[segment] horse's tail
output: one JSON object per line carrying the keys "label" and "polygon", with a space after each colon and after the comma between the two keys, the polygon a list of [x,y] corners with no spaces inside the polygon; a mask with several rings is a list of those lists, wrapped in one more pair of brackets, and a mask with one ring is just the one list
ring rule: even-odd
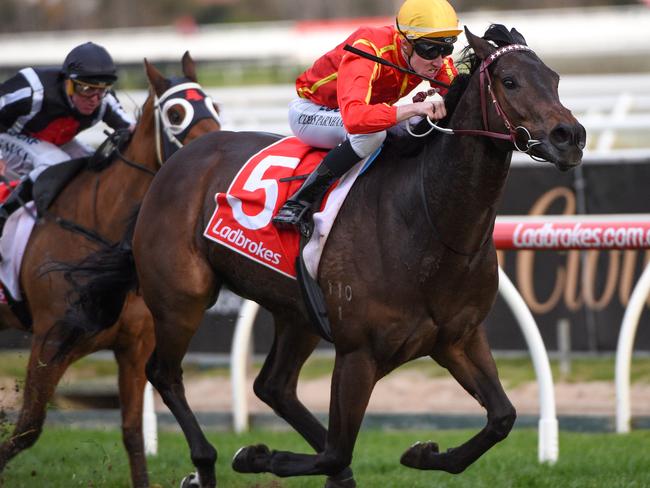
{"label": "horse's tail", "polygon": [[59,330],[61,340],[55,358],[65,355],[80,339],[89,338],[114,324],[118,320],[128,293],[137,288],[138,284],[132,249],[132,241],[137,215],[137,210],[128,222],[127,229],[122,239],[117,244],[105,245],[76,264],[58,263],[50,267],[47,271],[63,271],[65,280],[72,286],[68,296],[69,305],[64,317],[56,322],[53,330]]}

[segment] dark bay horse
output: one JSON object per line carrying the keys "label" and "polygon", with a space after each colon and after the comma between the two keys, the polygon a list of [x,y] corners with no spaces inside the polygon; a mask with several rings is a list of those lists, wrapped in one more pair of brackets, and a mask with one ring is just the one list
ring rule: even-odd
{"label": "dark bay horse", "polygon": [[[124,233],[126,222],[141,201],[164,157],[166,145],[182,145],[206,133],[220,129],[216,108],[197,82],[194,62],[187,51],[182,59],[183,78],[167,79],[145,59],[145,69],[150,85],[150,93],[139,114],[137,126],[129,144],[106,168],[100,171],[84,170],[69,183],[34,229],[23,258],[20,282],[33,324],[26,327],[33,335],[21,410],[13,432],[0,446],[0,473],[11,458],[35,443],[42,431],[47,406],[61,377],[71,363],[97,350],[112,349],[118,363],[123,439],[129,458],[132,482],[135,487],[149,487],[142,433],[142,414],[143,392],[146,381],[144,366],[153,348],[154,340],[152,319],[140,296],[130,295],[117,321],[100,334],[73,344],[53,360],[61,342],[61,335],[53,326],[64,314],[69,286],[60,272],[43,273],[49,261],[68,262],[80,259],[98,247],[98,243],[75,230],[61,227],[55,218],[63,218],[109,241],[118,241]],[[20,323],[4,304],[0,309],[0,328],[20,327]],[[199,103],[195,107],[188,100]]]}
{"label": "dark bay horse", "polygon": [[[137,280],[155,321],[156,345],[146,372],[184,431],[198,475],[187,486],[215,487],[216,450],[208,443],[184,395],[181,362],[206,307],[214,301],[222,285],[259,303],[274,315],[275,341],[254,386],[255,393],[304,437],[317,453],[305,454],[270,450],[262,444],[243,448],[233,458],[233,469],[242,472],[270,472],[280,476],[327,475],[326,487],[356,486],[350,467],[355,442],[375,382],[405,362],[427,355],[446,368],[487,411],[487,425],[466,443],[441,453],[433,442],[417,443],[405,451],[400,462],[409,467],[459,473],[508,434],[517,416],[500,383],[482,322],[495,301],[498,283],[496,251],[491,237],[497,209],[509,169],[512,149],[518,147],[564,171],[581,163],[586,131],[558,100],[558,76],[529,49],[518,32],[493,25],[482,39],[466,31],[471,49],[466,52],[470,73],[458,77],[447,97],[449,117],[444,122],[457,136],[434,134],[418,139],[403,137],[389,142],[368,171],[353,186],[325,245],[317,277],[325,294],[336,352],[327,430],[297,399],[296,386],[300,369],[319,341],[300,297],[298,283],[203,237],[203,232],[215,208],[214,194],[226,191],[244,161],[278,138],[260,133],[215,132],[175,154],[157,176],[145,198],[135,226],[133,245],[137,276],[133,270],[130,251],[123,246],[113,254],[113,272],[93,282],[108,300],[93,314],[116,313],[128,286],[124,273],[131,269],[131,287]],[[111,278],[118,277],[124,289],[118,290]],[[91,261],[85,262],[85,271],[93,269]]]}

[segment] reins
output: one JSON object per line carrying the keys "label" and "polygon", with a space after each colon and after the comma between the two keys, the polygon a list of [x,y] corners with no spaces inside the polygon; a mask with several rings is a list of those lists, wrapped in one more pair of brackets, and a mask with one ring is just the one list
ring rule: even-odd
{"label": "reins", "polygon": [[[526,153],[533,147],[542,142],[531,138],[530,133],[525,127],[521,126],[514,127],[501,107],[492,90],[492,82],[488,68],[499,57],[510,52],[521,51],[534,52],[529,47],[522,45],[509,45],[499,49],[482,61],[479,70],[479,77],[482,119],[484,130],[464,129],[452,129],[439,127],[427,116],[427,120],[432,127],[425,134],[416,134],[412,133],[407,123],[407,129],[410,134],[416,137],[423,137],[427,135],[434,129],[449,135],[466,135],[483,136],[512,142],[518,151]],[[470,252],[461,251],[445,242],[433,220],[426,199],[426,191],[424,174],[420,174],[420,181],[421,188],[420,192],[423,202],[426,220],[442,245],[454,253],[466,257],[471,257],[477,254],[491,239],[494,221],[481,243],[476,249]],[[490,93],[496,112],[500,116],[509,132],[508,134],[494,132],[489,130],[487,114],[486,91]],[[522,150],[517,144],[516,138],[519,130],[523,130],[528,138],[526,150]],[[420,165],[420,172],[424,173],[424,165]]]}
{"label": "reins", "polygon": [[[535,160],[541,161],[529,153],[530,149],[542,142],[539,140],[533,139],[528,129],[523,126],[513,126],[494,94],[492,87],[492,80],[488,68],[495,60],[505,54],[518,51],[535,52],[527,46],[519,44],[503,46],[483,60],[479,68],[479,76],[483,130],[475,129],[453,129],[440,127],[427,116],[426,120],[432,128],[422,134],[414,134],[407,123],[407,131],[414,137],[426,137],[433,129],[448,135],[463,135],[482,136],[511,142],[517,151],[527,154]],[[486,91],[490,94],[491,100],[496,112],[503,121],[509,133],[494,132],[489,130],[487,111]],[[527,139],[525,148],[520,147],[517,141],[518,134],[523,134]]]}
{"label": "reins", "polygon": [[118,158],[128,166],[151,175],[155,176],[156,172],[142,164],[135,162],[127,158],[120,150],[116,148],[115,153]]}

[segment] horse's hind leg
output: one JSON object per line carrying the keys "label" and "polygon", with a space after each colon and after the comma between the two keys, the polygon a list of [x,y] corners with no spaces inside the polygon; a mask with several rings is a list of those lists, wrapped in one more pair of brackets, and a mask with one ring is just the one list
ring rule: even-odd
{"label": "horse's hind leg", "polygon": [[32,446],[40,436],[46,415],[46,407],[53,394],[60,379],[72,360],[69,354],[56,361],[45,363],[44,358],[52,357],[54,352],[45,347],[45,337],[35,335],[32,339],[32,345],[25,383],[23,390],[23,403],[15,426],[12,435],[0,445],[0,473],[4,468],[7,462],[22,451]]}
{"label": "horse's hind leg", "polygon": [[277,414],[288,422],[317,452],[324,448],[327,432],[325,428],[297,398],[296,389],[299,373],[304,363],[319,342],[319,337],[304,330],[300,330],[284,327],[276,321],[276,335],[271,349],[259,374],[254,383],[254,390],[257,396],[273,409]]}
{"label": "horse's hind leg", "polygon": [[134,488],[147,488],[149,484],[142,428],[143,408],[143,394],[146,381],[145,372],[145,364],[153,348],[153,326],[151,317],[141,300],[136,300],[134,311],[132,306],[126,307],[120,319],[120,331],[128,334],[119,341],[124,345],[118,345],[115,349],[115,355],[119,370],[119,388],[122,419],[122,432],[123,442],[129,458],[132,483]]}
{"label": "horse's hind leg", "polygon": [[[273,409],[281,417],[295,429],[318,453],[325,449],[327,430],[299,400],[296,393],[297,382],[301,368],[318,343],[320,338],[309,331],[308,325],[300,326],[296,318],[280,318],[276,313],[275,320],[276,335],[271,349],[261,370],[254,383],[254,390],[257,396]],[[268,450],[265,446],[259,445],[247,448],[241,451],[241,456],[233,464],[235,469],[242,472],[254,471],[254,452],[261,452],[263,456]],[[346,468],[328,481],[328,486],[335,487],[340,486],[350,487],[355,486],[351,469]],[[251,465],[247,464],[247,460],[252,460]]]}
{"label": "horse's hind leg", "polygon": [[146,367],[147,377],[160,394],[164,402],[173,414],[183,431],[189,446],[192,461],[198,472],[201,487],[211,488],[216,486],[215,464],[217,457],[217,451],[207,440],[186,400],[182,376],[181,362],[187,350],[191,339],[199,325],[207,303],[191,303],[184,299],[176,301],[173,305],[157,307],[157,311],[153,309],[156,340],[156,345]]}
{"label": "horse's hind leg", "polygon": [[498,378],[497,370],[488,345],[484,329],[480,325],[471,335],[457,343],[444,345],[431,356],[448,370],[469,393],[476,398],[487,411],[487,424],[479,433],[459,447],[450,449],[443,453],[439,453],[437,443],[417,443],[405,452],[401,459],[403,465],[420,469],[434,469],[459,474],[495,444],[506,437],[514,424],[516,412],[506,395]]}
{"label": "horse's hind leg", "polygon": [[[355,351],[336,358],[332,383],[329,426],[325,448],[317,454],[303,454],[281,451],[269,451],[265,448],[258,450],[247,448],[239,452],[233,462],[235,464],[241,462],[253,467],[253,472],[270,472],[282,477],[291,476],[325,474],[331,477],[336,476],[350,465],[354,446],[369,399],[376,380],[375,362],[364,351]],[[333,485],[328,479],[328,486],[347,486],[345,485]]]}

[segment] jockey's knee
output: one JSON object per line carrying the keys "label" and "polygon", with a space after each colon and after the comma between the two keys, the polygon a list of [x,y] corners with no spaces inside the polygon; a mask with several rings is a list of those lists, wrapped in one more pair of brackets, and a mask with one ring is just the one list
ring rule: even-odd
{"label": "jockey's knee", "polygon": [[381,146],[386,138],[387,132],[383,131],[367,134],[350,134],[349,137],[351,146],[357,155],[362,159],[370,155]]}

